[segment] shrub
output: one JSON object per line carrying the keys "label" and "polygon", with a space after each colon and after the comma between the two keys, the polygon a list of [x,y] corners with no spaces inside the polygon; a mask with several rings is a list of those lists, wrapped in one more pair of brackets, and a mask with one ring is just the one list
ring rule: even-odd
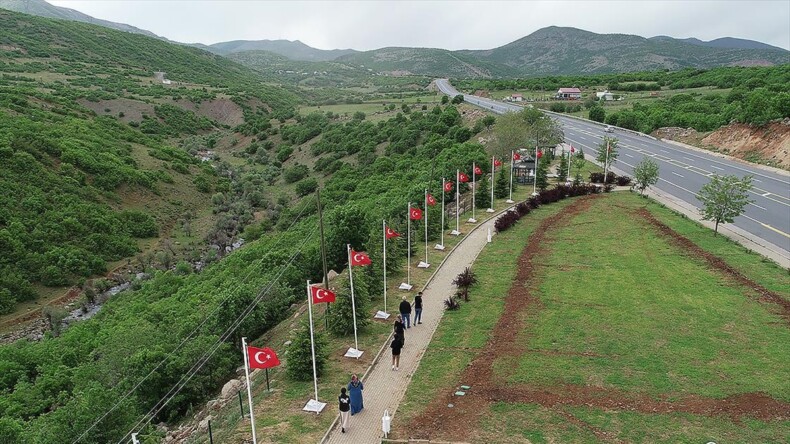
{"label": "shrub", "polygon": [[452,284],[457,286],[459,290],[459,295],[463,297],[464,301],[469,302],[468,293],[469,288],[477,282],[476,276],[469,267],[466,267],[463,272],[462,272],[453,280]]}
{"label": "shrub", "polygon": [[446,310],[457,310],[460,308],[460,304],[457,298],[453,296],[449,298],[444,301],[444,305]]}
{"label": "shrub", "polygon": [[628,176],[617,176],[616,181],[617,185],[620,186],[628,186],[632,183],[632,178]]}
{"label": "shrub", "polygon": [[295,190],[298,196],[304,196],[314,192],[318,187],[318,181],[314,178],[308,178],[296,183]]}
{"label": "shrub", "polygon": [[286,183],[294,183],[308,176],[309,171],[306,165],[297,164],[290,168],[285,169],[283,172],[283,176]]}
{"label": "shrub", "polygon": [[5,314],[11,313],[16,305],[16,301],[9,290],[4,288],[0,288],[0,315]]}
{"label": "shrub", "polygon": [[[287,350],[286,374],[291,379],[299,381],[310,381],[313,377],[313,367],[309,325],[305,322],[298,330]],[[317,376],[322,376],[326,366],[327,357],[328,353],[327,348],[327,341],[322,331],[314,331],[315,352],[316,360],[315,364]]]}

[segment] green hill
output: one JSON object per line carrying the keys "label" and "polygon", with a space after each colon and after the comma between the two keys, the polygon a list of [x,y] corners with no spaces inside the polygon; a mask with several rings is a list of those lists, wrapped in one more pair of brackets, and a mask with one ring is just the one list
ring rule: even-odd
{"label": "green hill", "polygon": [[278,54],[292,60],[318,62],[334,60],[344,55],[358,52],[351,49],[345,49],[323,50],[311,47],[298,40],[294,41],[284,40],[258,40],[254,41],[246,40],[231,41],[216,43],[211,45],[203,46],[207,50],[223,55],[231,54],[246,51],[266,51]]}
{"label": "green hill", "polygon": [[[254,132],[255,125],[267,124],[272,114],[292,112],[297,96],[277,87],[264,85],[256,72],[216,55],[148,37],[81,23],[41,18],[0,10],[0,149],[0,188],[0,244],[5,252],[0,258],[0,314],[11,312],[17,302],[34,299],[42,286],[67,286],[107,271],[109,263],[133,256],[142,248],[138,239],[167,235],[182,214],[206,208],[208,199],[199,195],[224,183],[212,168],[201,167],[197,158],[177,146],[189,137],[197,142],[196,148],[206,147],[214,133]],[[153,71],[166,71],[170,84],[154,79]]]}

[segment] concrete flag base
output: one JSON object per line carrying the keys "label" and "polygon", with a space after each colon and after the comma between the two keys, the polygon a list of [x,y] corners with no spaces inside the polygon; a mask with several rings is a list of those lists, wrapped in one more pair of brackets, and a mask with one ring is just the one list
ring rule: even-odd
{"label": "concrete flag base", "polygon": [[316,412],[314,413],[318,414],[323,410],[326,405],[326,403],[321,402],[317,400],[311,399],[306,403],[306,404],[303,409],[303,411],[312,412]]}

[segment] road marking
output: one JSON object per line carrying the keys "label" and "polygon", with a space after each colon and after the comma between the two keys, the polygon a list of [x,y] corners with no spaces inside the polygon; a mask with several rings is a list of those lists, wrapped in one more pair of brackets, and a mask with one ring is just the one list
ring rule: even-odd
{"label": "road marking", "polygon": [[723,171],[724,171],[724,169],[716,166],[715,165],[711,165],[711,168],[717,169]]}
{"label": "road marking", "polygon": [[683,158],[689,161],[694,162],[694,159],[691,159],[687,157],[683,156],[682,156]]}
{"label": "road marking", "polygon": [[761,222],[755,219],[744,214],[743,217],[751,220],[775,232],[788,238],[790,238],[790,234],[786,233],[767,224]]}
{"label": "road marking", "polygon": [[634,156],[631,155],[626,153],[623,153],[625,156],[633,158]]}
{"label": "road marking", "polygon": [[767,211],[767,209],[763,207],[753,203],[750,205],[752,205],[765,211]]}
{"label": "road marking", "polygon": [[683,178],[684,176],[681,175],[673,171],[671,173],[679,177]]}
{"label": "road marking", "polygon": [[761,183],[762,181],[758,179],[754,178],[753,177],[753,181],[756,182]]}
{"label": "road marking", "polygon": [[766,197],[772,194],[769,192],[767,192],[761,195],[764,197]]}

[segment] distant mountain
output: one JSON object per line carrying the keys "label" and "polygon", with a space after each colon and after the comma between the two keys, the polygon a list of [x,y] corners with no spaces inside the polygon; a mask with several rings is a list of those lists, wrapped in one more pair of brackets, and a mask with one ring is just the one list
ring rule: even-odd
{"label": "distant mountain", "polygon": [[54,6],[43,0],[0,0],[0,9],[4,9],[31,15],[43,17],[75,21],[93,24],[127,32],[159,38],[156,34],[130,25],[103,20],[95,18],[72,9]]}
{"label": "distant mountain", "polygon": [[197,46],[221,55],[225,55],[239,52],[250,51],[266,51],[284,56],[291,60],[316,62],[319,61],[329,61],[348,54],[352,54],[358,52],[352,49],[345,49],[323,50],[314,48],[307,45],[298,40],[294,41],[284,40],[258,40],[254,41],[244,40],[238,40],[234,41],[222,42],[206,46],[198,44]]}
{"label": "distant mountain", "polygon": [[764,43],[752,40],[729,37],[720,38],[709,41],[703,41],[696,38],[676,39],[672,37],[662,35],[649,38],[648,40],[661,41],[677,41],[684,42],[696,45],[717,48],[742,49],[766,49],[784,51],[784,49]]}

